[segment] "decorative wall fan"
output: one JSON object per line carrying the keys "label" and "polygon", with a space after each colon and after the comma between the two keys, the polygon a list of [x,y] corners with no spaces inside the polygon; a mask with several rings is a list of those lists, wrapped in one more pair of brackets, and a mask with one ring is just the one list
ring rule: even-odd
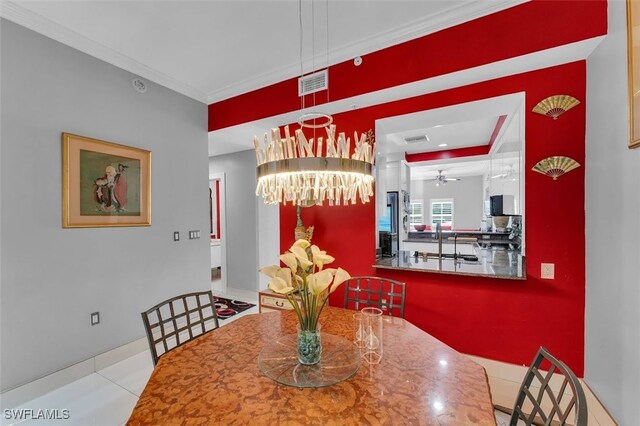
{"label": "decorative wall fan", "polygon": [[436,178],[429,180],[436,182],[436,186],[444,185],[448,182],[453,181],[458,181],[462,179],[456,178],[448,178],[442,174],[444,170],[438,170],[438,175]]}
{"label": "decorative wall fan", "polygon": [[558,156],[554,156],[543,159],[532,168],[533,171],[552,177],[554,181],[559,177],[570,171],[580,167],[579,163],[570,157]]}
{"label": "decorative wall fan", "polygon": [[556,95],[545,98],[541,101],[531,110],[536,113],[548,116],[556,120],[558,116],[569,110],[579,104],[580,104],[580,101],[569,95]]}

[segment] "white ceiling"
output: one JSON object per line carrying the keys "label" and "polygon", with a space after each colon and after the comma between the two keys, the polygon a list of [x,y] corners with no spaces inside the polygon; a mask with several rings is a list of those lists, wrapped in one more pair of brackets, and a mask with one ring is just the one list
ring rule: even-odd
{"label": "white ceiling", "polygon": [[361,55],[521,3],[524,0],[430,0],[426,1],[404,0],[357,1],[353,0],[303,0],[301,10],[297,0],[282,0],[139,1],[3,1],[2,16],[137,74],[204,102],[211,103],[299,75],[301,66],[300,45],[302,35],[305,72]]}
{"label": "white ceiling", "polygon": [[[499,118],[495,117],[483,118],[479,119],[429,127],[412,128],[408,127],[402,132],[386,134],[387,138],[388,149],[392,149],[408,153],[416,153],[455,149],[477,146],[487,145],[495,128]],[[426,138],[417,142],[407,141],[407,138],[418,137]],[[377,140],[380,140],[379,135]]]}
{"label": "white ceiling", "polygon": [[[516,93],[507,95],[439,108],[376,121],[376,137],[380,133],[383,138],[382,146],[378,146],[380,153],[389,157],[402,158],[406,149],[389,139],[387,132],[403,128],[408,129],[426,124],[443,123],[443,127],[436,127],[435,130],[446,129],[444,135],[452,139],[452,145],[445,148],[430,147],[428,142],[419,144],[422,151],[416,152],[427,152],[461,147],[456,138],[485,141],[476,145],[486,145],[495,127],[498,116],[507,116],[488,155],[409,163],[411,180],[427,180],[435,178],[441,170],[448,178],[461,178],[489,174],[489,177],[512,172],[519,174],[520,154],[523,150],[524,137],[523,126],[525,93]],[[478,138],[475,134],[467,132],[469,129],[482,133],[482,137]]]}
{"label": "white ceiling", "polygon": [[[511,141],[519,141],[519,130],[517,120],[513,120],[522,105],[523,99],[523,94],[512,94],[460,104],[376,120],[376,132],[377,150],[384,155],[388,155],[396,153],[416,153],[455,149],[475,146],[488,145],[500,116],[507,116],[496,138],[496,142],[500,142],[504,139]],[[405,143],[405,137],[424,135],[429,137],[428,141],[413,143]],[[445,147],[437,146],[446,143]]]}

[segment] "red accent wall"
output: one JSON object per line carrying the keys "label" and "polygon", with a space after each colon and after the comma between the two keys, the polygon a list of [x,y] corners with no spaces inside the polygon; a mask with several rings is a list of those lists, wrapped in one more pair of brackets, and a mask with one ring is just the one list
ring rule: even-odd
{"label": "red accent wall", "polygon": [[[395,46],[364,55],[362,65],[355,67],[351,60],[330,66],[330,100],[334,101],[411,82],[470,68],[606,34],[607,30],[607,0],[580,1],[576,0],[536,0],[421,37]],[[297,77],[209,105],[209,131],[215,130],[300,109],[300,100],[297,95]],[[319,92],[315,94],[315,104],[326,102],[325,92]],[[309,94],[306,105],[313,105],[312,98]]]}
{"label": "red accent wall", "polygon": [[[580,167],[555,181],[530,169],[540,160],[551,155],[568,155],[584,165],[585,157],[585,115],[586,63],[581,61],[574,63],[517,75],[371,107],[333,116],[338,129],[352,135],[353,130],[364,132],[373,127],[375,119],[462,103],[524,91],[526,95],[525,203],[527,259],[527,280],[523,281],[379,270],[373,269],[375,245],[375,204],[333,207],[316,207],[304,209],[302,215],[305,225],[315,225],[313,242],[336,258],[334,265],[347,269],[353,276],[375,274],[407,282],[406,319],[461,352],[517,364],[529,364],[538,347],[542,344],[570,366],[579,376],[583,375],[585,279],[585,262],[584,167]],[[557,120],[530,112],[537,102],[549,96],[560,93],[572,95],[583,102]],[[283,252],[292,243],[296,216],[294,206],[280,206],[281,246]],[[556,279],[540,280],[540,262],[555,263]],[[334,294],[331,304],[340,305],[343,295],[341,289]]]}
{"label": "red accent wall", "polygon": [[[522,91],[526,92],[526,176],[525,203],[528,276],[525,282],[407,272],[373,270],[375,243],[375,204],[303,209],[304,225],[315,225],[314,242],[337,258],[335,265],[345,268],[353,275],[377,274],[405,281],[407,285],[406,319],[462,352],[518,364],[529,364],[539,345],[544,345],[567,363],[579,376],[583,374],[585,275],[584,166],[555,181],[530,170],[536,162],[550,155],[568,155],[585,165],[585,62],[574,63],[503,78],[334,115],[338,130],[351,134],[355,130],[367,132],[378,118],[443,107]],[[607,34],[607,1],[535,0],[512,8],[366,55],[362,66],[356,67],[349,61],[330,66],[331,97],[333,101],[502,60]],[[295,78],[209,105],[209,131],[299,109]],[[537,102],[553,94],[571,94],[583,102],[555,121],[530,111]],[[283,251],[292,243],[296,216],[294,206],[281,206],[281,246]],[[540,262],[556,263],[556,280],[540,280]],[[332,301],[338,305],[342,295],[338,290]],[[316,103],[326,102],[322,94],[317,93]]]}

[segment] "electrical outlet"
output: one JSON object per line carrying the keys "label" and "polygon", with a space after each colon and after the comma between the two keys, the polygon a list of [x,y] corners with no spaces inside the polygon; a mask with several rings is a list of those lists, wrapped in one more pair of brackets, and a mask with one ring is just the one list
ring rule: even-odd
{"label": "electrical outlet", "polygon": [[174,241],[179,241],[180,238],[178,230],[177,232],[176,230],[173,234]]}
{"label": "electrical outlet", "polygon": [[544,279],[554,279],[555,273],[555,264],[551,263],[542,263],[541,266],[541,278]]}
{"label": "electrical outlet", "polygon": [[95,312],[90,314],[91,324],[91,326],[98,325],[100,322],[100,316],[99,312]]}

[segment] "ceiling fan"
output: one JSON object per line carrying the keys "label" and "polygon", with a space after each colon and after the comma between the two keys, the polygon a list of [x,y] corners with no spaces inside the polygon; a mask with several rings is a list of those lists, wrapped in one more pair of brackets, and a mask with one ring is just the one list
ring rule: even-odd
{"label": "ceiling fan", "polygon": [[462,179],[456,178],[448,178],[444,175],[442,174],[443,170],[438,170],[438,176],[435,178],[430,180],[436,182],[436,186],[444,185],[448,182],[453,181],[458,181]]}
{"label": "ceiling fan", "polygon": [[505,180],[511,180],[515,181],[516,179],[516,174],[512,167],[510,166],[506,173],[501,173],[491,176],[490,179],[492,179],[501,178]]}

